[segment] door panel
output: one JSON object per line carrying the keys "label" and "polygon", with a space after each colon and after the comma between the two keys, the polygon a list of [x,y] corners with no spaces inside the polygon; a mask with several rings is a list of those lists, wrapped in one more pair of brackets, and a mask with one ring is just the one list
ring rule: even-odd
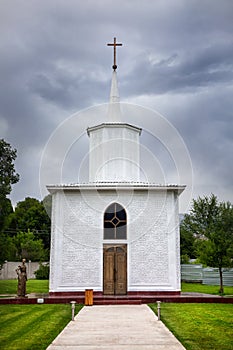
{"label": "door panel", "polygon": [[115,253],[113,252],[105,252],[104,255],[104,294],[106,294],[113,295],[114,293],[115,286],[114,285],[114,268],[115,262],[114,264],[115,257]]}
{"label": "door panel", "polygon": [[122,295],[127,294],[127,246],[123,245],[117,246],[104,246],[104,294],[109,295]]}
{"label": "door panel", "polygon": [[115,258],[116,279],[115,282],[115,293],[118,294],[126,294],[126,253],[116,253]]}

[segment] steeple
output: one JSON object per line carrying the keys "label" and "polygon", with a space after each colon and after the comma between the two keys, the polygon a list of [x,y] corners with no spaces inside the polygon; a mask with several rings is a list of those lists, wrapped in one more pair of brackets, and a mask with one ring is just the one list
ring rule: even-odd
{"label": "steeple", "polygon": [[113,70],[112,77],[111,87],[109,104],[108,109],[108,113],[107,118],[108,116],[108,122],[120,122],[121,120],[121,116],[120,101],[118,87],[117,79],[117,75],[116,70]]}
{"label": "steeple", "polygon": [[141,133],[141,129],[135,126],[122,122],[119,96],[117,80],[116,47],[123,44],[116,44],[116,38],[114,38],[114,44],[107,44],[114,47],[114,59],[110,96],[107,118],[106,122],[95,126],[90,127],[86,130],[90,138],[89,167],[89,182],[138,182],[140,179],[140,162],[139,137]]}
{"label": "steeple", "polygon": [[117,75],[116,71],[114,70],[112,74],[111,90],[110,93],[110,101],[108,102],[113,103],[119,103],[120,101],[118,88]]}
{"label": "steeple", "polygon": [[113,56],[114,56],[112,69],[113,67],[112,79],[110,95],[110,98],[108,110],[108,122],[120,122],[121,120],[120,100],[119,95],[117,79],[117,75],[116,71],[117,67],[116,60],[116,47],[118,46],[122,46],[122,43],[118,43],[117,44],[116,39],[114,36],[114,42],[112,43],[106,44],[109,46],[113,46]]}

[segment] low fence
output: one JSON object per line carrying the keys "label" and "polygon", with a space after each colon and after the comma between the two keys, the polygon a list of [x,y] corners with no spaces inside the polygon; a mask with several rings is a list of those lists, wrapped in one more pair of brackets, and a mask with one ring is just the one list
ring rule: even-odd
{"label": "low fence", "polygon": [[[200,264],[181,264],[181,277],[182,281],[197,282],[208,285],[219,285],[219,273],[218,268],[205,268]],[[2,267],[0,271],[0,280],[13,279],[17,279],[16,269],[22,262],[5,262]],[[233,269],[227,268],[223,268],[223,282],[224,286],[233,286]],[[30,262],[26,262],[28,279],[35,279],[35,275],[34,273],[38,270],[40,265],[39,262],[32,262],[28,261]]]}
{"label": "low fence", "polygon": [[[219,285],[220,281],[219,276],[219,272],[218,268],[213,268],[209,267],[205,268],[200,264],[182,264],[181,267],[181,277],[182,281],[195,282],[197,282],[208,285]],[[223,268],[223,285],[226,286],[233,286],[233,269],[231,268]]]}
{"label": "low fence", "polygon": [[181,280],[184,281],[193,282],[197,282],[202,283],[203,279],[203,269],[202,265],[198,264],[199,265],[183,264],[181,266]]}
{"label": "low fence", "polygon": [[[15,271],[18,266],[22,264],[22,262],[5,262],[2,267],[0,271],[0,280],[13,279],[17,279],[18,275],[17,277],[16,271]],[[27,272],[27,278],[30,279],[35,279],[35,274],[33,273],[39,269],[40,263],[38,262],[32,262],[28,261],[30,262],[26,262]]]}
{"label": "low fence", "polygon": [[[218,285],[219,283],[219,272],[218,268],[207,268],[203,269],[203,284],[212,285]],[[225,269],[227,268],[223,269],[223,285],[226,286],[233,286],[233,269]]]}

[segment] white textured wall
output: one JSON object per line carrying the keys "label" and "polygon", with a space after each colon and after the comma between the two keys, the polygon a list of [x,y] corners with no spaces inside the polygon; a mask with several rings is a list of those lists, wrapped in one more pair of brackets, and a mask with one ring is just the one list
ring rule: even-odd
{"label": "white textured wall", "polygon": [[[178,203],[177,198],[173,191],[153,190],[149,191],[135,190],[117,190],[97,190],[93,190],[58,192],[53,195],[53,208],[52,227],[50,287],[50,291],[82,291],[87,288],[92,288],[97,291],[103,291],[103,244],[114,243],[123,243],[128,245],[128,291],[176,291],[180,289],[179,240],[178,211]],[[109,241],[103,240],[103,213],[111,202],[118,202],[126,209],[128,222],[127,231],[127,240]]]}
{"label": "white textured wall", "polygon": [[94,129],[89,132],[90,140],[89,169],[89,182],[116,181],[139,181],[140,172],[139,165],[139,129],[125,126],[125,124],[118,124],[114,126],[114,124],[110,124]]}

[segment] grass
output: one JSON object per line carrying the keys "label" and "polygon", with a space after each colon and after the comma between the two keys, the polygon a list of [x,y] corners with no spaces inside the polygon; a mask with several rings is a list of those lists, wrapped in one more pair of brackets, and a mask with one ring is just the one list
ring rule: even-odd
{"label": "grass", "polygon": [[[233,350],[233,323],[232,319],[233,309],[233,304],[189,304],[161,303],[161,319],[181,342],[187,350]],[[17,350],[22,347],[22,338],[24,350],[44,350],[60,332],[71,319],[71,309],[70,305],[0,305],[0,338],[1,350]],[[218,295],[219,286],[211,286],[194,283],[182,283],[182,292],[194,292],[212,294]],[[27,280],[27,293],[48,293],[48,280]],[[17,280],[0,280],[0,294],[16,294],[17,286]],[[224,287],[225,295],[233,295],[233,287]],[[151,307],[156,313],[157,305],[151,304]],[[76,313],[80,310],[81,306],[77,304]]]}
{"label": "grass", "polygon": [[[219,286],[201,285],[203,284],[193,283],[188,283],[182,282],[182,292],[194,292],[210,294],[218,295],[219,293]],[[32,279],[27,281],[27,294],[32,293],[48,293],[49,287],[49,281],[47,280],[38,280]],[[15,280],[0,280],[0,294],[16,294],[17,290],[17,279],[13,279]],[[224,295],[233,295],[233,287],[224,287]]]}
{"label": "grass", "polygon": [[[16,350],[20,349],[29,350],[44,350],[62,330],[71,319],[71,307],[67,304],[52,305],[44,304],[39,305],[0,305],[0,338],[1,350]],[[76,305],[76,314],[81,309],[82,305]]]}
{"label": "grass", "polygon": [[[218,295],[219,293],[219,286],[205,285],[197,283],[188,283],[182,282],[182,292],[194,292],[201,293]],[[233,295],[233,287],[224,286],[224,295]]]}
{"label": "grass", "polygon": [[[165,324],[181,342],[187,350],[233,350],[233,321],[232,317],[233,313],[233,304],[203,304],[161,303],[161,319]],[[150,306],[155,313],[157,309],[157,304],[151,304]]]}
{"label": "grass", "polygon": [[[32,293],[48,293],[49,287],[49,281],[47,280],[40,280],[30,279],[32,280],[28,280],[26,286],[27,294]],[[17,279],[13,279],[15,280],[0,280],[0,294],[17,294]]]}
{"label": "grass", "polygon": [[[233,309],[233,304],[205,304],[161,303],[161,319],[181,342],[187,350],[233,350],[233,323],[232,319]],[[17,350],[23,347],[24,350],[44,350],[61,331],[71,319],[71,306],[66,304],[52,305],[43,304],[37,305],[0,305],[0,338],[1,350]],[[182,292],[195,292],[211,294],[218,294],[219,286],[210,286],[198,284],[182,283]],[[27,293],[48,293],[48,280],[29,280],[27,283]],[[17,286],[17,280],[0,280],[0,294],[16,294]],[[224,287],[225,295],[233,295],[233,287]],[[157,308],[157,304],[150,304],[151,308],[156,312]],[[82,306],[76,305],[76,313],[80,310]]]}

